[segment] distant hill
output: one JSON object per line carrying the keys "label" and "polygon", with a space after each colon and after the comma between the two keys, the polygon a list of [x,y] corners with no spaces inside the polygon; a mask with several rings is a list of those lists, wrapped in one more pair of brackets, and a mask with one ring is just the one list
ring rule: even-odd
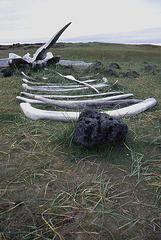
{"label": "distant hill", "polygon": [[150,29],[145,29],[137,31],[130,32],[114,33],[110,33],[94,35],[84,36],[76,37],[67,39],[63,39],[60,41],[71,42],[103,42],[114,43],[141,44],[156,44],[161,45],[161,28],[148,28]]}

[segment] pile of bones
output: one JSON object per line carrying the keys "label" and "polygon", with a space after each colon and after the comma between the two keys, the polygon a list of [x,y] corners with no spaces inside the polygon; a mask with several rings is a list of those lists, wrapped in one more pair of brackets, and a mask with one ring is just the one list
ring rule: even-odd
{"label": "pile of bones", "polygon": [[[87,76],[78,80],[74,76],[70,75],[62,75],[61,73],[55,72],[55,74],[58,74],[60,78],[63,78],[70,82],[66,84],[60,84],[45,82],[38,82],[36,78],[32,78],[23,72],[22,73],[23,77],[23,82],[22,86],[25,90],[21,92],[21,96],[17,96],[17,99],[21,100],[20,106],[25,116],[31,119],[45,119],[61,121],[75,121],[79,118],[80,113],[79,109],[82,109],[92,107],[96,108],[97,107],[105,109],[114,108],[114,110],[102,111],[113,117],[121,118],[122,117],[137,114],[146,110],[156,105],[157,103],[156,99],[152,98],[149,98],[145,100],[134,99],[132,93],[126,94],[122,92],[118,91],[112,91],[111,89],[116,83],[117,85],[118,80],[112,84],[108,84],[108,80],[104,77],[100,80],[96,79],[89,79],[89,76]],[[27,61],[33,63],[33,65],[47,60],[51,54],[48,53],[48,49],[55,44],[57,40],[63,32],[70,24],[70,23],[64,27],[48,42],[38,49],[32,58],[27,57]],[[31,104],[42,104],[53,105],[58,107],[68,109],[69,107],[73,111],[66,111],[62,110],[58,111],[52,111],[40,109],[31,106]],[[94,92],[92,93],[78,94],[84,90],[89,90]],[[103,91],[103,89],[109,89],[109,91]],[[74,112],[73,109],[78,109]]]}
{"label": "pile of bones", "polygon": [[[25,78],[23,78],[24,84],[23,82],[22,86],[26,91],[21,92],[21,96],[17,96],[17,99],[21,100],[20,106],[26,117],[33,119],[46,119],[62,121],[68,121],[72,120],[75,121],[78,119],[80,112],[78,111],[52,111],[40,109],[31,106],[31,104],[45,104],[57,106],[61,108],[69,109],[83,109],[88,107],[111,108],[118,108],[113,110],[103,111],[113,117],[121,118],[122,117],[137,114],[146,110],[156,105],[157,103],[156,99],[152,98],[149,98],[145,100],[133,99],[127,99],[134,96],[132,93],[124,94],[123,92],[115,91],[106,91],[100,93],[98,89],[101,89],[109,87],[110,89],[114,85],[119,81],[115,81],[112,85],[108,84],[108,80],[106,78],[102,78],[102,81],[94,84],[93,83],[99,79],[78,80],[74,77],[70,75],[63,75],[57,72],[60,76],[64,78],[69,80],[74,81],[74,83],[62,84],[51,83],[39,82],[22,72],[22,73]],[[77,94],[82,90],[86,89],[90,89],[96,92],[91,94]],[[76,94],[69,94],[69,92],[73,92]]]}

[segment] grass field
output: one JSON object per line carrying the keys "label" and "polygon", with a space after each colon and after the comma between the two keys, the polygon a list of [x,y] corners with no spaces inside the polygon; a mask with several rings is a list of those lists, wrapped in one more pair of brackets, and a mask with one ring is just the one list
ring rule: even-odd
{"label": "grass field", "polygon": [[[143,113],[122,119],[128,126],[127,142],[122,146],[109,146],[97,149],[89,149],[71,144],[72,136],[76,123],[72,122],[65,123],[46,120],[31,120],[26,118],[21,111],[16,97],[22,90],[22,76],[16,68],[12,77],[4,78],[1,72],[0,81],[1,88],[0,93],[0,212],[0,239],[11,240],[29,239],[66,240],[161,240],[161,234],[161,70],[161,47],[149,45],[130,45],[95,43],[59,43],[51,50],[54,55],[61,55],[62,59],[81,60],[94,63],[98,60],[102,63],[97,77],[107,77],[111,84],[118,78],[119,82],[112,89],[134,94],[135,98],[142,99],[153,97],[158,101],[158,105]],[[63,81],[55,73],[55,69],[64,74],[71,74],[77,77],[96,74],[93,68],[75,67],[65,68],[49,66],[47,70],[41,69],[29,71],[32,77],[41,76],[47,76],[50,81],[56,82]],[[23,56],[26,52],[34,53],[38,46],[32,45],[6,50],[0,50],[0,58],[8,57],[8,52],[13,52]],[[115,76],[110,76],[103,71],[113,62],[118,63],[122,69],[115,69]],[[137,71],[139,77],[123,77],[127,71]],[[145,64],[156,65],[154,69],[148,71],[144,69]]]}

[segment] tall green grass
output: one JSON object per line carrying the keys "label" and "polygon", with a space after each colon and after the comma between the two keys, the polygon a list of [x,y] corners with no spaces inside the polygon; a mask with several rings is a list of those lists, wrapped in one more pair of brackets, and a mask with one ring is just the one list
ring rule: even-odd
{"label": "tall green grass", "polygon": [[[0,178],[0,239],[58,239],[67,240],[74,239],[78,240],[95,239],[99,240],[110,239],[121,240],[144,239],[149,240],[154,239],[159,240],[161,235],[161,204],[161,166],[160,162],[161,156],[161,119],[160,97],[161,87],[160,82],[161,72],[157,70],[146,72],[144,68],[145,62],[160,67],[161,48],[148,45],[140,46],[98,43],[72,44],[61,43],[51,50],[56,55],[62,55],[63,59],[89,61],[95,63],[96,59],[103,63],[98,77],[107,77],[110,83],[118,79],[118,84],[112,89],[122,90],[126,93],[133,92],[136,98],[144,99],[150,97],[155,97],[158,102],[156,107],[138,115],[122,119],[128,126],[127,142],[122,146],[116,147],[111,146],[95,149],[86,149],[81,146],[72,145],[72,136],[76,123],[72,122],[68,123],[57,122],[46,120],[31,120],[26,118],[20,110],[19,103],[15,98],[22,90],[22,77],[16,68],[11,78],[4,78],[1,73],[0,110],[0,140],[1,144],[0,151],[0,165],[1,169]],[[55,73],[55,69],[65,74],[72,74],[77,77],[97,74],[90,68],[81,68],[74,67],[66,69],[50,66],[47,70],[39,69],[35,71],[29,71],[32,77],[48,76],[49,81],[64,82]],[[118,77],[109,77],[102,71],[112,62],[117,62],[122,69],[118,70]],[[136,70],[141,75],[137,78],[125,78],[119,72],[125,72],[129,70]],[[14,49],[15,53],[22,55],[29,51],[33,53],[36,48],[26,48]],[[0,51],[0,57],[7,57],[9,50]]]}

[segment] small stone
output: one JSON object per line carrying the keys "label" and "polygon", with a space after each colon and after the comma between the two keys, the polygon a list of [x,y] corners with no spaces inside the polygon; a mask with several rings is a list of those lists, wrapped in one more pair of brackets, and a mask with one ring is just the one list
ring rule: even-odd
{"label": "small stone", "polygon": [[92,67],[92,70],[96,72],[102,71],[101,70],[101,68],[103,64],[99,61],[97,59]]}
{"label": "small stone", "polygon": [[127,77],[132,77],[136,78],[139,77],[139,73],[138,73],[135,71],[129,71],[127,72],[122,76]]}
{"label": "small stone", "polygon": [[95,65],[99,66],[103,65],[102,64],[100,61],[96,60]]}
{"label": "small stone", "polygon": [[115,63],[112,63],[108,66],[111,68],[113,68],[120,69],[120,68],[119,64]]}
{"label": "small stone", "polygon": [[11,77],[13,74],[10,70],[6,69],[4,69],[0,72],[2,72],[4,77]]}
{"label": "small stone", "polygon": [[147,65],[144,66],[145,70],[149,72],[149,71],[154,70],[156,69],[156,65],[145,64]]}
{"label": "small stone", "polygon": [[105,68],[104,71],[104,73],[106,73],[110,76],[115,76],[115,75],[114,71],[110,68]]}

